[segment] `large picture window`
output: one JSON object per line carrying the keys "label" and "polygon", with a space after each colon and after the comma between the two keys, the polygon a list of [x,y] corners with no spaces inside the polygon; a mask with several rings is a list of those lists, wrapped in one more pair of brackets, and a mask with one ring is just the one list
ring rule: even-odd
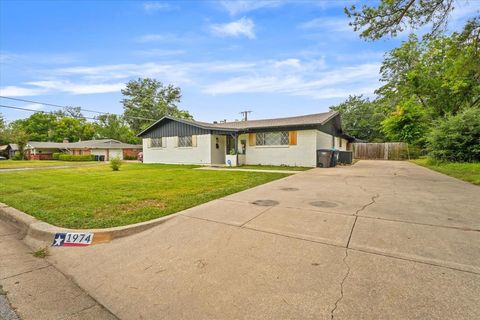
{"label": "large picture window", "polygon": [[178,147],[192,147],[192,136],[181,136],[179,137],[178,138]]}
{"label": "large picture window", "polygon": [[262,132],[256,133],[256,145],[262,146],[275,145],[289,145],[289,135],[288,131],[280,131],[278,132]]}
{"label": "large picture window", "polygon": [[150,148],[161,148],[162,146],[162,138],[151,138],[150,141]]}

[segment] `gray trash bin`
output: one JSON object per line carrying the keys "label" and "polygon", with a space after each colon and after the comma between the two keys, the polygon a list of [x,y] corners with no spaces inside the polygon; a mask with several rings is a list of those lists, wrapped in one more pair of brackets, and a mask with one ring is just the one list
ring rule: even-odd
{"label": "gray trash bin", "polygon": [[332,160],[332,150],[324,149],[319,149],[321,150],[317,150],[317,167],[321,167],[326,168],[330,167]]}

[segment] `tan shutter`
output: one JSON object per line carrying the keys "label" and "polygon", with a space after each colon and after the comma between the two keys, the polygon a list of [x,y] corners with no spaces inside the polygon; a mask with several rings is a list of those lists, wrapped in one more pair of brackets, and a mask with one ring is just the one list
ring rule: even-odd
{"label": "tan shutter", "polygon": [[197,135],[192,135],[192,147],[197,147]]}
{"label": "tan shutter", "polygon": [[177,136],[175,137],[174,138],[174,147],[178,147],[179,143],[179,137]]}
{"label": "tan shutter", "polygon": [[166,148],[167,146],[167,137],[163,137],[161,138],[162,140],[162,148]]}
{"label": "tan shutter", "polygon": [[152,146],[151,140],[153,140],[151,138],[147,138],[147,148],[151,148]]}
{"label": "tan shutter", "polygon": [[249,145],[251,146],[255,146],[256,144],[256,134],[254,133],[249,133]]}
{"label": "tan shutter", "polygon": [[289,145],[297,145],[297,131],[289,131]]}

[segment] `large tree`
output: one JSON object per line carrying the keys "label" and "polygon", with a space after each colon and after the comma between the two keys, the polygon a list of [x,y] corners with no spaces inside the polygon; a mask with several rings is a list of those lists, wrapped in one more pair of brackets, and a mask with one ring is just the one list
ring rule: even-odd
{"label": "large tree", "polygon": [[409,100],[414,96],[424,109],[435,117],[458,113],[462,109],[478,105],[480,97],[480,43],[479,39],[480,25],[478,20],[472,20],[467,25],[462,33],[454,33],[450,36],[429,37],[421,41],[413,35],[399,47],[394,49],[387,54],[381,68],[381,81],[385,84],[376,91],[380,96],[389,98],[395,104]]}
{"label": "large tree", "polygon": [[97,117],[96,134],[97,138],[106,138],[115,139],[123,142],[130,143],[139,143],[140,139],[136,137],[133,131],[123,117],[112,114],[107,115],[102,115]]}
{"label": "large tree", "polygon": [[385,118],[389,111],[389,108],[385,106],[383,102],[379,100],[372,101],[361,96],[350,96],[347,100],[335,106],[329,107],[332,110],[341,112],[342,126],[346,133],[359,139],[371,142],[381,142],[385,140],[385,136],[381,130],[381,123]]}
{"label": "large tree", "polygon": [[65,138],[72,142],[73,141],[86,140],[94,138],[95,131],[93,125],[85,120],[82,115],[69,116],[70,112],[61,112],[47,113],[39,112],[33,114],[27,118],[18,120],[11,123],[9,127],[14,131],[16,130],[25,132],[31,141],[45,141],[62,142]]}
{"label": "large tree", "polygon": [[432,27],[430,33],[432,35],[437,35],[443,30],[447,23],[449,15],[454,8],[454,0],[382,0],[376,5],[363,5],[361,9],[353,5],[349,8],[345,8],[345,12],[349,18],[354,18],[350,25],[353,26],[355,31],[361,31],[360,36],[366,39],[372,40],[376,40],[386,36],[394,37],[399,33],[409,29],[417,29],[426,25],[431,24]]}
{"label": "large tree", "polygon": [[125,98],[121,101],[124,106],[124,115],[131,128],[137,133],[144,129],[153,122],[161,118],[166,115],[182,118],[192,119],[192,116],[186,111],[180,110],[177,105],[181,99],[181,92],[180,88],[170,85],[165,86],[163,83],[155,79],[145,78],[140,78],[137,80],[132,80],[127,83],[126,88],[121,91]]}

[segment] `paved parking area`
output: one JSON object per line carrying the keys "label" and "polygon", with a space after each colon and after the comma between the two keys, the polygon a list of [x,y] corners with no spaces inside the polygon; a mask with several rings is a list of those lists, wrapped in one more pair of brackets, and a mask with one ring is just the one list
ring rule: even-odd
{"label": "paved parking area", "polygon": [[72,278],[94,298],[121,319],[429,319],[480,319],[480,188],[406,162],[360,161],[355,166],[326,169],[314,169],[241,192],[185,211],[163,224],[144,232],[106,244],[82,248],[55,248],[49,261]]}

